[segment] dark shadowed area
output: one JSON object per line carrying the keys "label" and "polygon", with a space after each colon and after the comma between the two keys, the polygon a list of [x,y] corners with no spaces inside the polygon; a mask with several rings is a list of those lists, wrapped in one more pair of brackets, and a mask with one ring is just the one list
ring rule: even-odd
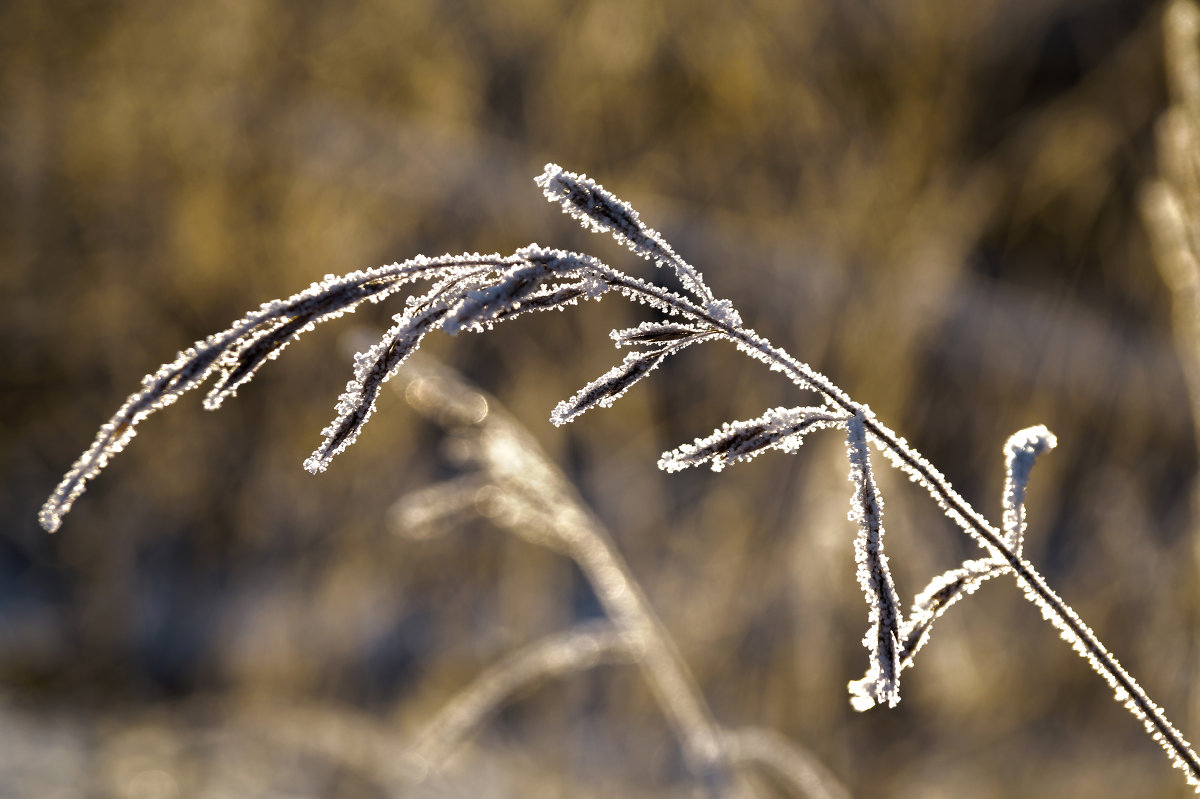
{"label": "dark shadowed area", "polygon": [[[0,4],[0,739],[0,795],[56,798],[503,796],[694,796],[702,785],[638,669],[603,657],[518,690],[437,769],[421,773],[410,753],[434,717],[478,676],[521,648],[605,616],[604,606],[573,561],[469,512],[422,538],[400,534],[393,505],[462,472],[455,439],[389,388],[359,441],[317,478],[303,470],[361,351],[405,306],[398,298],[321,327],[291,347],[215,414],[194,393],[148,421],[52,537],[37,527],[38,508],[98,428],[159,364],[262,303],[324,278],[424,254],[512,251],[531,242],[587,252],[643,278],[654,271],[607,237],[589,234],[546,202],[532,180],[548,161],[593,177],[636,208],[761,333],[830,377],[923,452],[979,510],[998,523],[1006,437],[1043,422],[1060,442],[1032,473],[1025,552],[1185,733],[1200,738],[1200,527],[1194,505],[1198,442],[1164,285],[1139,215],[1139,192],[1158,172],[1154,125],[1167,106],[1161,4],[1094,0],[838,0],[723,3],[535,0],[16,2]],[[797,454],[772,453],[722,471],[659,472],[658,455],[733,420],[815,400],[727,345],[692,346],[608,408],[556,429],[550,410],[621,359],[607,333],[655,316],[615,295],[559,313],[530,315],[482,335],[430,335],[425,349],[491,394],[541,447],[611,537],[721,725],[773,729],[818,760],[854,797],[1185,797],[1184,778],[1006,577],[949,610],[904,681],[900,706],[855,713],[845,687],[866,668],[866,610],[855,572],[844,434],[815,431]],[[878,458],[889,555],[902,602],[977,549],[922,492]],[[749,786],[760,797],[791,796],[786,779],[752,769]]]}

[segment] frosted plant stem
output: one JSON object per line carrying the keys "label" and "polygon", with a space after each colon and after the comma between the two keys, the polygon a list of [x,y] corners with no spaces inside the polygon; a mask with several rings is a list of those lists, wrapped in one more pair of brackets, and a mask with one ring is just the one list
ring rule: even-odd
{"label": "frosted plant stem", "polygon": [[[1084,622],[1048,585],[1038,570],[1005,543],[999,530],[986,521],[924,458],[903,439],[872,416],[868,416],[865,426],[876,443],[893,462],[930,493],[950,518],[994,556],[1008,562],[1026,598],[1038,606],[1044,617],[1056,627],[1064,639],[1108,682],[1118,700],[1141,721],[1150,734],[1166,751],[1174,764],[1188,775],[1189,784],[1200,785],[1200,760],[1189,743]],[[748,332],[745,336],[734,336],[748,345],[753,341],[789,372],[795,360]],[[831,384],[833,391],[821,391],[831,403],[836,403],[848,412],[857,407],[855,403],[844,405],[839,401],[846,395]],[[813,381],[814,372],[796,374],[807,382]]]}
{"label": "frosted plant stem", "polygon": [[1184,771],[1191,786],[1200,786],[1200,758],[1158,705],[1154,703],[1073,609],[1050,588],[1041,573],[1004,542],[1002,532],[993,526],[961,496],[928,460],[880,421],[865,406],[855,402],[833,382],[754,332],[708,312],[697,304],[642,281],[622,275],[613,282],[632,295],[653,295],[651,302],[670,305],[675,313],[722,331],[741,350],[789,377],[798,386],[819,392],[830,406],[849,415],[863,414],[866,432],[883,454],[931,495],[945,514],[993,556],[1009,564],[1026,598],[1039,607],[1043,617],[1056,627],[1062,637],[1113,689],[1115,698],[1142,722],[1150,736],[1162,746],[1175,766]]}
{"label": "frosted plant stem", "polygon": [[[970,562],[934,582],[935,593],[963,580],[977,581],[1010,569],[1025,596],[1109,685],[1117,699],[1137,718],[1200,792],[1200,759],[1163,713],[1021,552],[1022,515],[1016,466],[1010,461],[1003,533],[960,496],[933,464],[826,377],[745,326],[729,300],[717,300],[695,271],[626,204],[590,179],[549,164],[538,181],[547,196],[588,228],[612,234],[644,258],[673,270],[683,287],[682,294],[625,274],[588,255],[530,245],[508,256],[470,254],[424,258],[325,280],[288,299],[269,303],[188,349],[150,375],[101,430],[44,505],[38,518],[52,533],[88,483],[133,437],[136,424],[215,374],[218,380],[204,404],[213,409],[299,335],[366,302],[379,302],[416,280],[435,279],[432,290],[413,298],[380,343],[359,355],[323,444],[305,464],[317,473],[354,438],[373,411],[377,392],[432,328],[451,334],[483,331],[527,313],[564,308],[614,291],[669,318],[611,334],[616,344],[640,348],[550,414],[555,425],[568,422],[591,408],[607,406],[666,359],[694,343],[722,338],[823,400],[823,405],[774,409],[760,418],[721,427],[714,435],[664,454],[659,466],[670,471],[706,462],[717,468],[773,448],[794,452],[805,430],[818,427],[848,428],[853,479],[872,508],[868,526],[879,541],[876,572],[884,572],[877,498],[868,475],[868,441],[936,501],[944,514],[988,552],[988,560]],[[506,426],[509,442],[492,453],[485,486],[474,497],[499,515],[516,513],[506,526],[531,542],[565,552],[578,563],[639,665],[678,737],[686,760],[710,793],[740,793],[743,785],[727,733],[714,721],[681,656],[601,525],[572,495],[561,476]],[[1191,145],[1179,148],[1174,164],[1186,196],[1177,199],[1171,191],[1150,191],[1147,206],[1166,234],[1169,253],[1191,255],[1200,250],[1200,238],[1183,217],[1195,211],[1183,206],[1200,195],[1200,161]],[[1182,87],[1190,100],[1188,118],[1200,116],[1200,54],[1183,46],[1188,75]],[[1171,7],[1191,21],[1177,32],[1192,42],[1200,20],[1194,4],[1179,0]],[[1048,430],[1029,428],[1029,454],[1052,445]],[[892,705],[898,700],[898,683],[878,687]],[[1171,124],[1168,131],[1195,142],[1192,128]],[[1200,281],[1193,270],[1184,276],[1193,299]]]}
{"label": "frosted plant stem", "polygon": [[989,551],[1009,564],[1026,598],[1038,606],[1044,617],[1056,627],[1062,636],[1109,684],[1118,700],[1141,721],[1151,736],[1166,750],[1174,765],[1186,772],[1190,785],[1200,784],[1200,760],[1189,743],[1173,725],[1159,706],[1150,700],[1146,693],[1073,610],[1048,585],[1038,570],[1006,545],[999,530],[990,524],[935,471],[921,455],[882,423],[870,417],[865,425],[881,449],[916,482],[922,485],[956,523]]}

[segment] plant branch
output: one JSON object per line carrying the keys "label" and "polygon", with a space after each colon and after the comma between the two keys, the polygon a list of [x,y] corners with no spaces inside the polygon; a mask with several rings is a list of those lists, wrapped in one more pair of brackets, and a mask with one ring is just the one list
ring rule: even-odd
{"label": "plant branch", "polygon": [[817,391],[827,403],[849,415],[864,414],[864,425],[874,443],[896,466],[930,494],[947,516],[993,556],[1007,563],[1027,599],[1038,607],[1064,638],[1113,689],[1115,698],[1141,721],[1153,739],[1163,747],[1175,766],[1186,773],[1189,784],[1200,787],[1200,758],[1158,705],[1153,702],[1072,608],[1051,589],[1038,569],[1007,544],[1000,530],[992,525],[959,494],[936,468],[905,440],[877,419],[866,406],[855,402],[833,382],[750,329],[731,323],[692,303],[667,296],[668,292],[645,282],[625,278],[619,285],[629,292],[651,295],[657,303],[668,303],[678,314],[719,330],[740,349],[790,378],[797,386]]}
{"label": "plant branch", "polygon": [[[944,514],[985,549],[996,563],[1013,573],[1025,596],[1110,686],[1117,700],[1138,718],[1192,785],[1200,789],[1200,760],[1185,739],[1081,619],[1021,554],[1019,530],[1008,536],[972,507],[926,458],[829,379],[747,327],[729,301],[716,298],[693,269],[627,205],[589,179],[550,164],[536,181],[548,198],[590,228],[610,233],[640,256],[675,273],[683,294],[629,276],[587,255],[529,245],[509,256],[469,254],[412,260],[315,284],[309,290],[266,305],[190,348],[146,378],[99,433],[47,501],[38,518],[52,532],[91,479],[133,438],[135,425],[215,373],[220,377],[205,406],[215,407],[286,346],[318,323],[394,294],[402,286],[419,279],[436,278],[433,290],[410,301],[380,342],[356,358],[355,375],[338,401],[335,421],[324,431],[325,441],[304,465],[317,473],[354,440],[374,410],[376,393],[431,330],[479,332],[529,312],[560,308],[613,291],[690,325],[660,325],[615,332],[617,342],[643,347],[556,409],[551,419],[558,425],[616,399],[671,355],[699,341],[721,338],[825,400],[822,408],[780,409],[677,452],[701,453],[687,463],[664,456],[664,467],[743,460],[770,446],[793,451],[803,430],[796,425],[854,427],[853,479],[860,491],[868,480],[866,442],[870,441],[899,469],[931,495]],[[569,484],[509,427],[489,428],[504,444],[489,455],[486,472],[495,490],[480,490],[481,500],[518,535],[569,554],[586,574],[611,619],[620,629],[678,735],[688,763],[704,779],[724,780],[732,765],[722,729],[715,723],[678,652],[602,527],[573,496]],[[898,700],[898,684],[888,689],[889,705]]]}

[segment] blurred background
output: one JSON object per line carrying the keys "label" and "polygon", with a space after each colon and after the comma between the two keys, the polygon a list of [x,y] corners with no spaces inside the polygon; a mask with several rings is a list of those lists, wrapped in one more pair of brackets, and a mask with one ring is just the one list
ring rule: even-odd
{"label": "blurred background", "polygon": [[[395,501],[456,474],[440,433],[387,391],[363,437],[318,480],[301,469],[352,370],[346,338],[385,327],[400,301],[325,326],[289,350],[217,414],[191,395],[148,423],[52,537],[36,527],[38,505],[144,374],[248,310],[323,277],[428,253],[512,250],[531,241],[587,251],[640,275],[651,268],[547,206],[531,180],[548,160],[595,177],[638,209],[757,330],[827,374],[925,452],[980,511],[998,520],[1005,437],[1044,422],[1061,442],[1032,475],[1026,552],[1186,734],[1200,737],[1200,624],[1193,418],[1171,331],[1171,297],[1158,274],[1138,213],[1138,189],[1156,173],[1154,123],[1167,104],[1160,4],[1119,0],[694,2],[191,0],[169,3],[18,0],[0,5],[0,795],[38,797],[689,796],[696,787],[672,734],[635,668],[605,665],[520,692],[439,775],[403,788],[381,769],[448,700],[504,654],[601,613],[573,563],[477,520],[423,543],[396,536],[386,520]],[[612,535],[722,723],[773,728],[810,751],[857,797],[1170,797],[1190,795],[1159,749],[1007,579],[991,582],[944,617],[904,682],[900,707],[855,714],[844,686],[864,673],[866,610],[854,575],[847,467],[839,434],[813,435],[798,456],[772,454],[721,473],[660,474],[658,453],[771,406],[810,403],[779,377],[721,344],[689,349],[615,405],[559,430],[547,422],[552,406],[620,359],[606,332],[651,316],[615,297],[561,314],[528,316],[485,336],[430,337],[428,349],[498,397],[558,464]],[[904,604],[935,574],[978,552],[913,485],[880,467],[891,561]],[[768,778],[761,795],[788,795]]]}

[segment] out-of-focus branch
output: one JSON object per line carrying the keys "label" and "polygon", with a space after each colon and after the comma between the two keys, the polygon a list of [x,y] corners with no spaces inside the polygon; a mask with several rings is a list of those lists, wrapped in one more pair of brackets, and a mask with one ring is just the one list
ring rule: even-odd
{"label": "out-of-focus branch", "polygon": [[[586,508],[565,477],[542,452],[531,436],[494,401],[448,370],[416,358],[402,376],[409,377],[403,393],[413,408],[453,431],[457,454],[479,472],[460,483],[478,512],[527,541],[559,551],[573,559],[586,576],[614,627],[606,634],[593,630],[575,630],[546,639],[509,657],[466,688],[419,738],[417,749],[438,756],[515,689],[536,679],[625,657],[638,664],[659,705],[675,731],[690,769],[711,792],[722,795],[746,795],[751,788],[737,772],[739,765],[764,764],[806,796],[848,796],[846,790],[824,769],[805,768],[817,760],[794,745],[784,748],[782,737],[763,731],[728,732],[715,721],[685,662],[601,523]],[[464,497],[448,501],[441,486],[400,499],[391,514],[399,533],[427,535],[430,527],[419,522],[437,519],[430,504],[462,508]]]}
{"label": "out-of-focus branch", "polygon": [[811,754],[775,731],[761,728],[745,728],[727,734],[725,743],[735,764],[750,764],[764,767],[798,793],[816,799],[850,799],[850,795],[833,774]]}
{"label": "out-of-focus branch", "polygon": [[1143,193],[1141,209],[1159,270],[1172,295],[1172,315],[1176,344],[1190,396],[1198,450],[1200,446],[1200,261],[1200,130],[1200,54],[1197,50],[1197,38],[1200,34],[1200,10],[1192,0],[1177,0],[1168,7],[1164,23],[1168,78],[1172,89],[1173,105],[1159,120],[1158,152],[1160,177],[1147,185]]}
{"label": "out-of-focus branch", "polygon": [[[1159,177],[1145,185],[1141,199],[1141,211],[1158,269],[1172,296],[1172,324],[1177,353],[1189,395],[1197,451],[1200,452],[1200,148],[1200,9],[1193,0],[1172,0],[1166,11],[1163,24],[1166,65],[1172,104],[1158,122]],[[1193,726],[1200,723],[1200,693],[1193,678],[1188,712]],[[1192,664],[1197,661],[1196,645],[1200,638],[1200,612],[1192,611]],[[1200,575],[1200,524],[1192,539],[1194,572]],[[1200,513],[1200,475],[1193,484],[1193,515]],[[1194,580],[1192,608],[1200,607],[1200,580]]]}
{"label": "out-of-focus branch", "polygon": [[226,713],[255,735],[289,752],[299,752],[331,761],[377,784],[390,796],[401,796],[427,773],[420,760],[411,757],[397,756],[397,751],[403,752],[404,743],[400,735],[388,725],[380,723],[363,714],[324,704],[241,701],[229,704]]}
{"label": "out-of-focus branch", "polygon": [[634,656],[627,646],[621,633],[610,623],[603,622],[578,626],[568,631],[548,636],[509,655],[482,673],[467,687],[459,692],[419,733],[411,752],[434,769],[439,768],[461,743],[491,715],[523,688],[543,679],[589,669],[601,664],[630,662]]}

